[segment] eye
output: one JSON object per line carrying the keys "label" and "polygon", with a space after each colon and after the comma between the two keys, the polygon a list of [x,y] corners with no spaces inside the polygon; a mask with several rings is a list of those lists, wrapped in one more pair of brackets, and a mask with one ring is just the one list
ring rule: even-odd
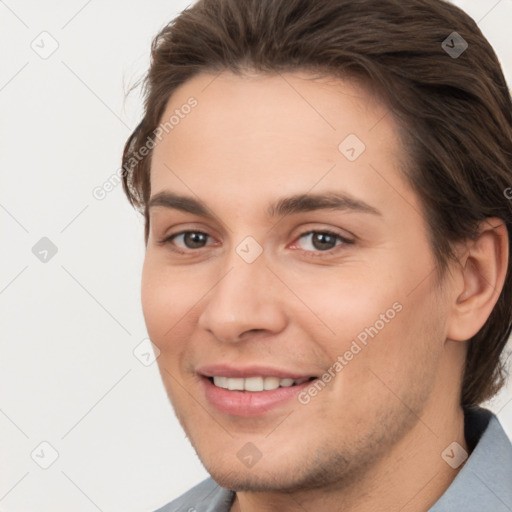
{"label": "eye", "polygon": [[[352,244],[352,241],[337,233],[330,231],[317,231],[311,230],[300,235],[296,240],[307,240],[300,248],[307,253],[322,253],[329,252],[341,245]],[[210,236],[206,233],[199,231],[188,230],[173,234],[158,242],[161,245],[170,245],[171,249],[179,253],[201,249],[208,245],[207,243]],[[297,242],[294,242],[293,247],[297,246]]]}
{"label": "eye", "polygon": [[337,233],[329,231],[309,231],[300,235],[297,240],[305,239],[306,241],[302,249],[308,252],[326,252],[330,251],[339,245],[350,244],[353,242]]}
{"label": "eye", "polygon": [[203,248],[206,244],[207,239],[210,238],[208,234],[200,231],[183,231],[172,235],[159,242],[161,244],[169,244],[173,246],[177,246],[177,249],[173,249],[179,252],[185,252],[178,249],[190,250]]}

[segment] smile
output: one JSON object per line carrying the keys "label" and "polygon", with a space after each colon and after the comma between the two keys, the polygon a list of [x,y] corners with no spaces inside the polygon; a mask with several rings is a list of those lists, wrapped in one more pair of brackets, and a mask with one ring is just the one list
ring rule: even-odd
{"label": "smile", "polygon": [[217,387],[233,391],[240,391],[257,392],[273,390],[283,387],[290,387],[298,385],[313,379],[315,377],[296,379],[296,380],[289,378],[281,378],[274,376],[257,376],[245,378],[231,378],[223,376],[213,376],[209,380]]}

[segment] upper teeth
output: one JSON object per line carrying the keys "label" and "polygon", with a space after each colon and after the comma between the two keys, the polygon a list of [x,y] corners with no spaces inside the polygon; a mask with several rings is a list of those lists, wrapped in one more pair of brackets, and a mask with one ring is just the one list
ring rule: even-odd
{"label": "upper teeth", "polygon": [[221,376],[214,376],[213,381],[215,386],[230,390],[249,391],[253,391],[273,390],[279,387],[289,387],[293,385],[302,383],[308,380],[308,378],[304,378],[296,380],[289,378],[281,379],[277,377],[260,377],[238,378],[229,378]]}

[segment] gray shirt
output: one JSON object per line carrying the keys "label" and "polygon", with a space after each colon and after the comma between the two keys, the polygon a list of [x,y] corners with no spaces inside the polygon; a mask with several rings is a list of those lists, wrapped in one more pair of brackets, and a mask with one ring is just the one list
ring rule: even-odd
{"label": "gray shirt", "polygon": [[[489,410],[483,408],[465,409],[465,438],[471,454],[449,487],[428,512],[512,512],[512,444],[503,429],[497,417]],[[234,492],[220,487],[213,479],[208,478],[175,500],[155,512],[229,512],[235,496]]]}

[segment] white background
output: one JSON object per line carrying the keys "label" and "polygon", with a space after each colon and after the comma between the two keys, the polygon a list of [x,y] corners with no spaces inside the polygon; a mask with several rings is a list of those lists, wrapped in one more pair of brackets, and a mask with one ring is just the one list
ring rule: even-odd
{"label": "white background", "polygon": [[[141,117],[141,101],[137,91],[124,100],[127,88],[147,70],[151,40],[161,28],[189,3],[182,1],[123,2],[119,0],[28,1],[0,0],[0,103],[0,166],[1,170],[0,217],[2,232],[0,279],[0,321],[2,326],[0,368],[0,512],[118,511],[151,512],[207,476],[174,417],[155,364],[145,367],[132,352],[147,335],[140,305],[139,281],[144,252],[142,219],[131,209],[119,185],[100,202],[91,193],[119,170],[123,144]],[[475,0],[455,2],[475,18],[500,57],[508,82],[512,84],[512,47],[510,43],[512,0]],[[497,412],[506,431],[512,438],[512,391],[512,382],[488,407]],[[35,257],[31,248],[43,237],[48,237],[59,250],[46,264]],[[46,440],[58,453],[58,459],[47,469],[42,469],[30,456],[42,463],[50,461],[51,449],[39,444]],[[58,43],[57,51],[44,60],[30,46],[43,43],[47,50]],[[39,36],[45,30],[52,36]]]}

